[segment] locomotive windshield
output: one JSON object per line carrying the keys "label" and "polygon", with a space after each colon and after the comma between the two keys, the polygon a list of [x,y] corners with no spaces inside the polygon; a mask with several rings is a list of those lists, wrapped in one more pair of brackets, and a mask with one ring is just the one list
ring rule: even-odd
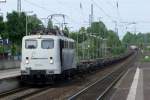
{"label": "locomotive windshield", "polygon": [[28,49],[36,49],[37,47],[37,40],[26,40],[25,43],[25,48]]}
{"label": "locomotive windshield", "polygon": [[54,48],[54,40],[53,39],[49,39],[47,40],[42,40],[41,45],[42,48],[45,49],[50,49]]}

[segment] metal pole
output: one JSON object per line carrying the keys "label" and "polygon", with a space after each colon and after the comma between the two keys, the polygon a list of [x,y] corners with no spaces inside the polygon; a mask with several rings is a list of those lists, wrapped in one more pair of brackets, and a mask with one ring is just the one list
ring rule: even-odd
{"label": "metal pole", "polygon": [[106,52],[105,47],[106,49],[105,39],[103,40],[104,42],[103,41],[104,45],[104,57],[106,57],[106,53],[105,55]]}
{"label": "metal pole", "polygon": [[105,44],[105,49],[104,47],[105,53],[105,58],[106,56],[106,40],[104,40]]}
{"label": "metal pole", "polygon": [[93,43],[94,45],[92,37],[90,35],[91,40],[90,38],[92,44],[91,48],[92,46],[92,50],[91,54],[92,52],[91,59],[93,59],[93,55],[94,51],[93,52],[94,48]]}
{"label": "metal pole", "polygon": [[20,17],[21,9],[21,0],[17,0],[17,10],[19,14]]}
{"label": "metal pole", "polygon": [[28,35],[28,17],[27,13],[33,13],[33,11],[28,11],[24,12],[26,13],[26,35]]}
{"label": "metal pole", "polygon": [[106,58],[107,48],[107,39],[103,39],[104,41],[104,55]]}
{"label": "metal pole", "polygon": [[103,42],[103,38],[101,42],[102,43],[101,50],[101,55],[103,59],[103,44],[104,46]]}
{"label": "metal pole", "polygon": [[88,33],[88,39],[89,37],[88,42],[88,57],[90,60],[90,35]]}
{"label": "metal pole", "polygon": [[107,40],[105,40],[105,55],[107,58]]}
{"label": "metal pole", "polygon": [[100,59],[100,54],[101,48],[100,50],[101,42],[101,38],[99,36],[99,57]]}
{"label": "metal pole", "polygon": [[97,50],[97,37],[95,37],[95,45],[96,47],[95,58],[97,58],[97,53],[98,55]]}
{"label": "metal pole", "polygon": [[78,32],[77,34],[77,62],[79,62],[79,55],[78,44]]}
{"label": "metal pole", "polygon": [[27,30],[27,13],[26,16],[26,37],[28,35]]}
{"label": "metal pole", "polygon": [[83,34],[83,49],[82,47],[83,51],[83,59],[85,58],[84,51],[85,53],[84,48],[85,50],[84,39],[84,32]]}
{"label": "metal pole", "polygon": [[88,59],[90,59],[89,51],[90,45],[88,43]]}
{"label": "metal pole", "polygon": [[94,37],[93,38],[93,47],[94,45],[93,50],[93,59],[95,59],[96,51],[95,53],[96,45],[95,41],[96,41]]}
{"label": "metal pole", "polygon": [[88,34],[88,59],[90,59],[90,53],[89,55],[90,47],[90,34]]}
{"label": "metal pole", "polygon": [[95,46],[94,36],[93,38],[93,60],[95,57],[95,51],[94,50],[96,49],[94,48]]}
{"label": "metal pole", "polygon": [[94,53],[95,49],[95,45],[94,36],[93,38],[93,60],[95,57],[95,51]]}

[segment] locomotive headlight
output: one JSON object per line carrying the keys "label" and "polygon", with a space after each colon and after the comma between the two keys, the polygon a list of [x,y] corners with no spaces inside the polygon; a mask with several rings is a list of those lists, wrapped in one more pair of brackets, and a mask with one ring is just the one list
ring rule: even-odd
{"label": "locomotive headlight", "polygon": [[29,60],[26,60],[26,64],[29,64]]}
{"label": "locomotive headlight", "polygon": [[27,56],[26,59],[25,63],[28,64],[29,64],[29,58]]}
{"label": "locomotive headlight", "polygon": [[50,64],[53,64],[54,62],[52,57],[50,57]]}

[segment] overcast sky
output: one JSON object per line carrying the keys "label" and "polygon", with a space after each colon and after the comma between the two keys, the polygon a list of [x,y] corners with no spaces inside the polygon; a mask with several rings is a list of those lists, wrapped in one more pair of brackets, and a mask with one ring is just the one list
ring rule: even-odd
{"label": "overcast sky", "polygon": [[[150,12],[149,14],[150,6],[150,0],[102,0],[22,0],[22,11],[32,11],[40,18],[46,18],[48,15],[56,13],[62,13],[68,16],[67,18],[67,22],[69,23],[68,27],[72,27],[72,30],[78,30],[79,27],[84,26],[88,27],[88,23],[90,11],[90,6],[92,2],[94,6],[94,21],[99,20],[103,21],[108,29],[110,29],[114,30],[115,28],[115,24],[113,20],[118,22],[119,34],[120,38],[124,35],[126,31],[130,31],[134,32],[136,28],[136,32],[150,32]],[[1,12],[3,12],[5,17],[7,12],[12,12],[13,10],[17,10],[17,0],[7,0],[6,3],[2,3],[0,4]],[[134,22],[136,22],[136,26],[135,24],[128,24]],[[80,2],[82,6],[82,10],[80,7]],[[118,3],[118,10],[117,7],[117,1]]]}

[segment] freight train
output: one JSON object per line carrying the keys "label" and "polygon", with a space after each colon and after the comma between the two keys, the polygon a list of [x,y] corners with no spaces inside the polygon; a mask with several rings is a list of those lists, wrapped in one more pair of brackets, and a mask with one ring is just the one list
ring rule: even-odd
{"label": "freight train", "polygon": [[77,66],[76,58],[75,41],[72,39],[59,34],[59,35],[54,34],[51,34],[47,35],[36,35],[24,36],[22,40],[22,52],[21,71],[21,80],[22,82],[34,84],[35,83],[52,83],[53,81],[56,77],[60,77],[62,76],[67,77],[73,74],[77,71],[80,71],[91,70],[100,66],[102,66],[113,63],[122,59],[124,59],[129,56],[131,55],[131,53],[125,54],[118,57],[113,57],[105,59],[101,59],[89,60],[81,61]]}

